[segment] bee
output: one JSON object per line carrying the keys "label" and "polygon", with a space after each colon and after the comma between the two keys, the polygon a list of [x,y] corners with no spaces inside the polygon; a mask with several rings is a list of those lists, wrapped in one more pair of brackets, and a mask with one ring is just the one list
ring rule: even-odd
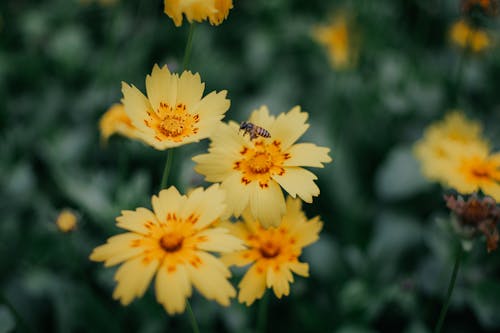
{"label": "bee", "polygon": [[266,138],[267,138],[271,137],[270,133],[265,129],[250,122],[244,121],[240,123],[240,131],[244,130],[243,136],[247,134],[251,135],[250,136],[250,140],[256,139],[259,136]]}

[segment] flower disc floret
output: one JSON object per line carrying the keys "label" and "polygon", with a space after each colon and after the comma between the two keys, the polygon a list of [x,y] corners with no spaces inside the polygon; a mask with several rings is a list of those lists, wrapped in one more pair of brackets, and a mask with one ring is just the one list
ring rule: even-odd
{"label": "flower disc floret", "polygon": [[314,181],[318,177],[302,167],[323,167],[323,163],[330,163],[329,148],[317,146],[311,143],[296,143],[309,126],[306,122],[308,114],[295,107],[287,113],[283,113],[276,117],[269,115],[268,108],[264,106],[252,113],[249,122],[267,130],[271,136],[252,139],[247,135],[242,135],[239,130],[239,125],[233,122],[221,125],[219,129],[211,136],[211,143],[208,154],[198,155],[192,159],[197,163],[195,170],[199,173],[205,175],[207,182],[221,182],[221,187],[228,192],[228,213],[238,216],[248,207],[256,219],[266,226],[277,225],[285,211],[285,200],[281,187],[293,197],[299,196],[304,201],[310,203],[314,196],[318,196],[320,192]]}
{"label": "flower disc floret", "polygon": [[117,218],[118,227],[130,231],[110,238],[107,243],[94,249],[90,257],[92,261],[103,261],[107,267],[122,263],[115,275],[117,286],[112,297],[120,300],[123,305],[127,305],[135,298],[143,295],[154,276],[156,276],[155,286],[157,299],[169,314],[184,312],[187,298],[191,296],[193,286],[208,299],[212,299],[225,306],[229,305],[229,299],[237,294],[228,280],[230,273],[220,260],[208,252],[225,253],[243,249],[241,240],[229,234],[228,230],[214,225],[224,210],[224,191],[215,185],[205,190],[198,188],[188,196],[181,195],[174,187],[161,191],[158,196],[152,196],[153,211],[145,208],[139,208],[134,211],[122,211],[122,215]]}

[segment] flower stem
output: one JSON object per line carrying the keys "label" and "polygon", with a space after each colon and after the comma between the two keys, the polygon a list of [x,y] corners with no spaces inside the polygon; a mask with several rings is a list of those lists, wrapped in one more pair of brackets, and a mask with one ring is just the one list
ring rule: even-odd
{"label": "flower stem", "polygon": [[189,316],[189,317],[193,332],[196,333],[200,333],[198,325],[190,304],[189,300],[186,300],[186,305]]}
{"label": "flower stem", "polygon": [[269,304],[269,299],[268,292],[265,292],[265,293],[259,303],[259,305],[257,317],[257,332],[264,333],[266,332],[268,308]]}
{"label": "flower stem", "polygon": [[182,66],[183,66],[183,70],[186,70],[189,64],[191,54],[192,46],[192,42],[195,28],[195,24],[194,23],[190,23],[188,37],[185,49],[183,61]]}
{"label": "flower stem", "polygon": [[173,159],[173,148],[169,148],[171,149],[167,149],[167,156],[164,169],[160,187],[160,191],[166,187],[167,186],[168,178],[170,172]]}
{"label": "flower stem", "polygon": [[449,284],[445,302],[444,302],[440,312],[439,319],[434,331],[436,333],[440,333],[447,311],[451,298],[452,293],[454,288],[460,265],[463,253],[463,248],[461,244],[459,244],[459,247],[455,262],[453,269],[452,275]]}

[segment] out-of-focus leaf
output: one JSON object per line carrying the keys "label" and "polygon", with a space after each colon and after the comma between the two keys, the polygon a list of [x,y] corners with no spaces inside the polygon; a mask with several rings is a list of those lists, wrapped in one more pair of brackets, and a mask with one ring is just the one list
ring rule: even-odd
{"label": "out-of-focus leaf", "polygon": [[386,160],[378,169],[375,180],[375,185],[377,193],[381,198],[388,200],[395,200],[407,198],[429,187],[430,183],[424,179],[420,171],[418,162],[414,158],[410,147],[406,146],[401,146],[393,149],[389,154]]}
{"label": "out-of-focus leaf", "polygon": [[4,305],[0,305],[0,333],[6,333],[13,332],[16,326],[15,318],[14,317],[9,309],[9,308]]}
{"label": "out-of-focus leaf", "polygon": [[469,295],[470,301],[475,313],[481,324],[490,329],[500,329],[500,323],[499,319],[500,309],[500,282],[497,280],[490,279],[480,282],[471,288],[472,290]]}

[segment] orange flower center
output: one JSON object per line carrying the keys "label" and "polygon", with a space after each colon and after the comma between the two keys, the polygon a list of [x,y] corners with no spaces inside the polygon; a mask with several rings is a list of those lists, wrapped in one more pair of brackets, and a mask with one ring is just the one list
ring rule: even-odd
{"label": "orange flower center", "polygon": [[274,242],[270,241],[265,241],[267,242],[262,243],[260,247],[260,252],[264,258],[273,258],[279,255],[281,250],[279,245]]}
{"label": "orange flower center", "polygon": [[161,247],[166,251],[169,252],[175,252],[179,250],[182,246],[183,241],[184,237],[176,233],[171,232],[173,233],[167,233],[161,237],[159,242]]}
{"label": "orange flower center", "polygon": [[168,141],[180,142],[185,138],[197,133],[199,129],[196,125],[199,121],[199,114],[191,114],[188,112],[185,104],[179,103],[173,107],[163,101],[155,112],[148,112],[149,119],[144,120],[146,125],[155,131],[155,136],[156,140],[161,141],[170,140]]}
{"label": "orange flower center", "polygon": [[241,159],[234,163],[233,169],[241,172],[241,183],[246,185],[251,183],[253,181],[257,181],[262,189],[267,188],[270,180],[273,175],[283,175],[285,172],[283,165],[285,161],[291,157],[289,153],[283,153],[281,150],[281,143],[277,140],[275,140],[270,143],[265,143],[265,139],[255,140],[253,147],[245,147],[240,151]]}

